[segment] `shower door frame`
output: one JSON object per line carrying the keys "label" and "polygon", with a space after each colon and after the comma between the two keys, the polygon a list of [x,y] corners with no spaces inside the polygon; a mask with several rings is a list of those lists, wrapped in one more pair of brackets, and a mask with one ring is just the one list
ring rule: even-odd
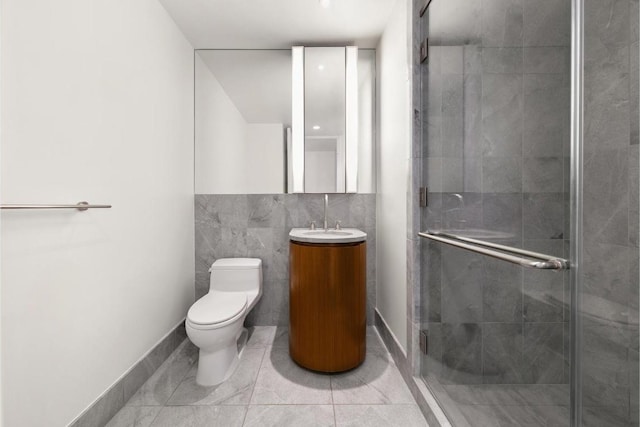
{"label": "shower door frame", "polygon": [[581,269],[583,258],[583,164],[584,92],[584,0],[571,0],[571,117],[570,128],[571,132],[570,147],[570,292],[570,336],[571,344],[570,351],[571,355],[570,392],[570,426],[575,427],[582,426],[581,363],[581,347],[582,325],[580,313],[582,284]]}

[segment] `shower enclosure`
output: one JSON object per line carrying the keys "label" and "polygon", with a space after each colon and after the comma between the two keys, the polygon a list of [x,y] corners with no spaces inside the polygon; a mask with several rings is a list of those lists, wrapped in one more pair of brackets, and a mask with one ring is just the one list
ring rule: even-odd
{"label": "shower enclosure", "polygon": [[[421,66],[423,185],[428,188],[428,203],[421,216],[422,241],[420,326],[423,344],[419,372],[453,426],[638,426],[638,348],[639,118],[638,31],[640,16],[637,0],[432,0],[420,20],[420,42],[428,43],[427,56]],[[544,260],[513,251],[517,249],[547,256],[546,260],[568,260],[569,268],[538,268]],[[497,252],[525,259],[520,265],[480,253],[488,245],[501,245]]]}

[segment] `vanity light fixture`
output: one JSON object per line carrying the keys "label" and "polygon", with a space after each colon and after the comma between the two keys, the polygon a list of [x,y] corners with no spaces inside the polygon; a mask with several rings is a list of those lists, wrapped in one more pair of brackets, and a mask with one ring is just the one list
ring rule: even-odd
{"label": "vanity light fixture", "polygon": [[293,193],[304,193],[304,161],[305,157],[304,148],[304,137],[305,133],[304,124],[304,47],[295,45],[292,49],[292,154]]}
{"label": "vanity light fixture", "polygon": [[358,131],[358,70],[357,66],[358,62],[358,47],[354,46],[346,46],[346,68],[345,77],[346,99],[346,112],[345,116],[346,134],[346,193],[357,193],[358,166],[358,142],[359,138]]}

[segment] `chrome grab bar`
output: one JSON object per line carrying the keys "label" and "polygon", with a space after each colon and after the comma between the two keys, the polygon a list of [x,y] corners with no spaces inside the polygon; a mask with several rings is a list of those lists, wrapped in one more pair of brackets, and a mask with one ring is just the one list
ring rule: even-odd
{"label": "chrome grab bar", "polygon": [[502,260],[525,267],[529,268],[549,270],[566,270],[570,268],[570,264],[568,260],[535,252],[493,243],[440,232],[434,232],[427,231],[423,232],[418,232],[419,236],[456,247]]}
{"label": "chrome grab bar", "polygon": [[0,209],[5,210],[13,210],[36,209],[76,209],[79,211],[85,211],[89,209],[109,208],[113,207],[111,205],[91,204],[85,201],[82,201],[74,205],[55,205],[33,204],[4,204],[0,205]]}

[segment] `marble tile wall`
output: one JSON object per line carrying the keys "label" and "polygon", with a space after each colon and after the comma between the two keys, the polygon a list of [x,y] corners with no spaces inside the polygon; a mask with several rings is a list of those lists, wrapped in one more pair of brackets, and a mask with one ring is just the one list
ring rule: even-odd
{"label": "marble tile wall", "polygon": [[583,398],[583,421],[585,425],[638,426],[638,261],[638,197],[639,193],[638,158],[638,28],[640,19],[637,0],[610,0],[604,1],[586,0],[585,5],[585,64],[584,205],[584,267],[581,273],[583,284],[583,333],[581,337]]}
{"label": "marble tile wall", "polygon": [[[471,237],[483,230],[491,233],[478,238],[567,258],[568,220],[570,37],[570,2],[566,0],[489,0],[469,3],[461,0],[447,2],[433,2],[423,20],[423,37],[430,36],[429,60],[422,66],[423,122],[423,183],[429,188],[430,202],[422,217],[422,229],[447,229]],[[555,384],[568,382],[568,312],[565,308],[568,276],[560,273],[530,271],[507,263],[440,244],[422,241],[422,328],[429,330],[429,355],[423,359],[422,374],[434,377],[443,384]]]}
{"label": "marble tile wall", "polygon": [[[263,296],[245,320],[248,326],[289,325],[289,243],[288,234],[291,228],[308,227],[313,220],[321,227],[323,219],[323,194],[261,194],[257,195],[195,195],[195,219],[196,299],[208,292],[209,282],[208,269],[216,259],[230,257],[257,257],[263,260]],[[329,198],[329,223],[332,228],[339,219],[343,227],[359,228],[367,233],[367,323],[373,324],[373,311],[375,307],[375,194],[331,194]]]}

